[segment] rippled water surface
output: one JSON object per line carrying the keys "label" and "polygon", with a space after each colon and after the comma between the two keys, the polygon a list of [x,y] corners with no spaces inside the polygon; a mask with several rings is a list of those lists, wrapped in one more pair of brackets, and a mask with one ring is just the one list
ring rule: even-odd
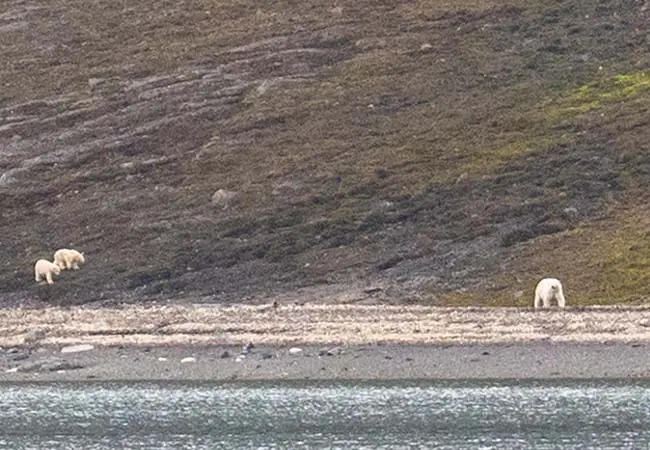
{"label": "rippled water surface", "polygon": [[485,382],[461,382],[319,383],[312,382],[200,384],[176,383],[124,383],[0,384],[0,448],[5,449],[305,449],[424,449],[631,449],[650,448],[650,383],[613,381]]}

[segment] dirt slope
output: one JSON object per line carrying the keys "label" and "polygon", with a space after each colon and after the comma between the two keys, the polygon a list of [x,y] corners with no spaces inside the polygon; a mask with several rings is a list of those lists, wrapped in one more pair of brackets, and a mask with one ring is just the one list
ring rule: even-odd
{"label": "dirt slope", "polygon": [[[536,280],[549,274],[564,279],[570,304],[641,302],[650,294],[650,228],[646,192],[650,176],[650,52],[650,6],[641,1],[396,1],[284,2],[209,1],[6,0],[0,10],[0,295],[4,303],[38,300],[61,304],[178,298],[223,302],[264,301],[274,295],[285,301],[335,301],[419,302],[428,304],[527,305]],[[62,246],[85,251],[88,261],[81,271],[65,272],[51,288],[33,283],[32,264]],[[212,198],[220,188],[233,198]]]}

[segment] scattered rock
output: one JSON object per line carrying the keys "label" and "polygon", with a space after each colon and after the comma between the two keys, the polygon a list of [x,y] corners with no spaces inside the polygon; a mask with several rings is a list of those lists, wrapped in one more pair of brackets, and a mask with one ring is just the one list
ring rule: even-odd
{"label": "scattered rock", "polygon": [[29,358],[30,354],[29,352],[23,352],[21,353],[13,353],[10,358],[13,361],[20,361],[25,360]]}
{"label": "scattered rock", "polygon": [[275,356],[271,353],[267,352],[261,355],[262,359],[271,359]]}
{"label": "scattered rock", "polygon": [[254,348],[254,344],[250,342],[243,346],[242,350],[242,354],[248,354]]}
{"label": "scattered rock", "polygon": [[90,88],[94,88],[102,84],[106,83],[107,80],[104,78],[89,78],[88,80],[88,84]]}
{"label": "scattered rock", "polygon": [[9,172],[5,172],[0,175],[0,186],[4,186],[7,185],[14,183],[16,180],[12,175],[10,171]]}
{"label": "scattered rock", "polygon": [[27,363],[14,368],[13,372],[55,372],[69,370],[75,370],[83,368],[84,366],[78,363],[64,360],[60,358],[47,358],[36,361]]}
{"label": "scattered rock", "polygon": [[196,358],[194,357],[186,357],[180,360],[181,363],[191,363],[196,362]]}
{"label": "scattered rock", "polygon": [[212,196],[211,200],[214,205],[220,206],[224,209],[229,208],[234,202],[237,196],[237,193],[233,191],[229,191],[224,189],[218,189]]}
{"label": "scattered rock", "polygon": [[46,371],[56,371],[75,370],[83,368],[84,366],[78,363],[57,359],[59,358],[54,358],[43,361],[41,365],[41,370]]}
{"label": "scattered rock", "polygon": [[327,349],[323,349],[319,352],[319,356],[336,356],[340,355],[344,353],[344,351],[342,347],[334,347]]}
{"label": "scattered rock", "polygon": [[293,356],[297,356],[302,354],[303,352],[304,351],[300,348],[296,347],[293,347],[288,350],[288,353]]}
{"label": "scattered rock", "polygon": [[37,344],[41,341],[46,338],[46,332],[41,329],[33,329],[28,331],[23,338],[23,342],[25,345],[32,346]]}
{"label": "scattered rock", "polygon": [[158,361],[167,361],[168,359],[169,358],[163,357],[158,357]]}
{"label": "scattered rock", "polygon": [[296,195],[296,193],[300,191],[303,187],[303,185],[295,182],[289,181],[285,181],[276,185],[275,185],[271,192],[272,195],[275,196],[287,197],[292,195]]}
{"label": "scattered rock", "polygon": [[61,349],[61,353],[74,353],[88,351],[94,349],[94,346],[89,344],[80,344],[78,345],[66,346]]}
{"label": "scattered rock", "polygon": [[570,217],[577,217],[578,215],[578,209],[574,207],[568,207],[563,209],[564,214]]}
{"label": "scattered rock", "polygon": [[230,357],[231,355],[229,351],[227,350],[224,350],[220,356],[221,359],[225,359]]}
{"label": "scattered rock", "polygon": [[368,287],[363,290],[364,293],[369,294],[377,293],[383,291],[383,288],[381,287]]}

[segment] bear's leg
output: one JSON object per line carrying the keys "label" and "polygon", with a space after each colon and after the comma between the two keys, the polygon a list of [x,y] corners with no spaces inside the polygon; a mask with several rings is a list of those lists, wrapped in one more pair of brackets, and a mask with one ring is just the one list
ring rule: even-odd
{"label": "bear's leg", "polygon": [[545,295],[543,299],[544,307],[547,308],[551,306],[551,301],[550,296],[546,295]]}
{"label": "bear's leg", "polygon": [[558,307],[563,308],[566,306],[566,302],[565,297],[564,297],[562,292],[560,290],[556,296],[557,301],[558,303]]}
{"label": "bear's leg", "polygon": [[53,281],[51,272],[48,272],[46,275],[47,282],[48,284],[52,284],[54,283]]}
{"label": "bear's leg", "polygon": [[41,281],[41,277],[39,273],[36,273],[35,276],[35,280],[36,282],[40,282]]}
{"label": "bear's leg", "polygon": [[78,270],[80,268],[77,262],[73,262],[72,265],[72,269],[74,270]]}
{"label": "bear's leg", "polygon": [[535,295],[534,303],[534,307],[536,308],[540,308],[542,305],[542,300],[540,296],[539,295]]}

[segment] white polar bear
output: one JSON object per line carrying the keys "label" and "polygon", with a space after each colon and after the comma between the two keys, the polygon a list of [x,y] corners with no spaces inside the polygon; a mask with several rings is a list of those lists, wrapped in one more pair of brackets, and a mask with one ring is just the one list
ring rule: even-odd
{"label": "white polar bear", "polygon": [[43,280],[47,281],[48,284],[54,284],[53,275],[59,275],[61,270],[59,266],[45,259],[41,259],[36,262],[34,269],[35,275],[35,281],[39,282]]}
{"label": "white polar bear", "polygon": [[561,282],[557,279],[553,278],[545,278],[538,283],[535,290],[534,306],[535,308],[546,307],[551,307],[551,300],[555,300],[560,308],[564,308],[566,305],[566,300],[564,296]]}
{"label": "white polar bear", "polygon": [[79,270],[79,264],[85,263],[84,255],[76,250],[70,249],[58,249],[54,254],[54,263],[58,265],[62,269],[70,269]]}

